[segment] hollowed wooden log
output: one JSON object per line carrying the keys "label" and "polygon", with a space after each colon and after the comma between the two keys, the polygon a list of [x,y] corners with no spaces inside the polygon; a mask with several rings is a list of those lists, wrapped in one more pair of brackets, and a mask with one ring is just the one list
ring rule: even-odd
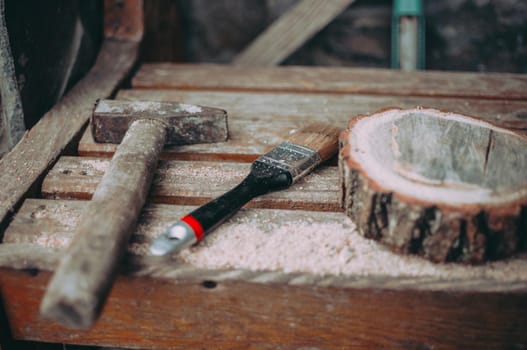
{"label": "hollowed wooden log", "polygon": [[371,115],[354,118],[340,137],[341,148],[339,158],[341,204],[348,216],[355,221],[362,235],[378,240],[398,252],[419,255],[436,262],[452,261],[477,263],[512,256],[525,247],[527,234],[527,137],[476,118],[430,109],[417,108],[408,110],[388,109]]}

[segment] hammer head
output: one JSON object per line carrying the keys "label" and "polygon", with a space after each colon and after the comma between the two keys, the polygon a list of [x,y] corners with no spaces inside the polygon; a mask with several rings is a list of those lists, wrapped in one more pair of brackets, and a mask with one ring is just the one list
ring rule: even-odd
{"label": "hammer head", "polygon": [[226,141],[228,137],[227,112],[221,109],[180,103],[144,101],[99,100],[95,107],[92,118],[92,131],[95,142],[104,143],[120,143],[132,122],[139,119],[154,119],[162,121],[167,125],[167,137],[166,144],[179,145],[218,142]]}

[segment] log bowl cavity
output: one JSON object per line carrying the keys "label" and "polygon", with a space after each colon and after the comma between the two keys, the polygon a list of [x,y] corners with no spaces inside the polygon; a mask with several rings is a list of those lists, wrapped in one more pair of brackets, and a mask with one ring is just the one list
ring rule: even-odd
{"label": "log bowl cavity", "polygon": [[390,109],[366,116],[358,116],[350,121],[347,130],[340,135],[339,169],[340,173],[340,201],[347,215],[356,222],[360,233],[366,237],[375,239],[400,253],[420,255],[434,262],[461,262],[478,263],[512,256],[525,248],[527,239],[527,137],[476,118],[431,109],[418,108],[408,110]]}

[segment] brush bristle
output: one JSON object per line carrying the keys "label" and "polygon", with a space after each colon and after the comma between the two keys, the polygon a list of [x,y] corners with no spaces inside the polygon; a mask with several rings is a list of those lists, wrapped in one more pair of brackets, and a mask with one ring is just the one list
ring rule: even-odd
{"label": "brush bristle", "polygon": [[338,136],[341,130],[334,126],[322,123],[313,123],[303,128],[291,136],[288,140],[289,142],[301,145],[317,151],[321,157],[321,161],[324,161],[330,158],[338,152]]}

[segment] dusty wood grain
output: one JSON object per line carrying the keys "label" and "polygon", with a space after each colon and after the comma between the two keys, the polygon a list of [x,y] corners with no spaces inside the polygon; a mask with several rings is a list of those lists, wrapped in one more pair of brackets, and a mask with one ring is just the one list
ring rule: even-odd
{"label": "dusty wood grain", "polygon": [[[173,260],[157,260],[147,258],[149,242],[162,233],[167,226],[195,207],[158,204],[147,204],[143,210],[128,246],[129,255],[122,265],[122,272],[176,281],[227,280],[269,284],[313,285],[340,288],[385,288],[395,290],[411,290],[511,292],[527,289],[527,255],[504,261],[495,262],[480,266],[469,266],[457,264],[435,264],[415,256],[405,256],[391,252],[381,245],[362,237],[355,231],[354,226],[343,213],[326,213],[305,211],[244,209],[224,224],[201,244],[181,254]],[[52,270],[58,261],[57,251],[65,249],[75,234],[75,228],[86,202],[30,199],[25,202],[6,233],[5,243],[0,246],[0,266],[21,269],[35,269]],[[299,251],[299,246],[306,247]]]}
{"label": "dusty wood grain", "polygon": [[40,310],[43,316],[56,321],[68,327],[77,328],[87,328],[92,325],[100,311],[113,282],[118,266],[137,221],[140,212],[146,200],[160,152],[165,142],[167,131],[165,124],[157,120],[134,120],[115,154],[76,226],[74,237],[52,278],[42,302]]}
{"label": "dusty wood grain", "polygon": [[284,60],[330,22],[349,5],[355,0],[342,0],[326,2],[322,2],[315,0],[302,0],[293,6],[273,23],[233,60],[232,64],[240,66],[273,66],[278,64]]}
{"label": "dusty wood grain", "polygon": [[[250,171],[250,164],[245,163],[186,161],[161,161],[157,168],[150,194],[151,201],[163,203],[199,205],[203,204],[221,195],[241,182]],[[258,197],[248,203],[247,207],[294,209],[316,210],[323,211],[338,211],[339,207],[337,199],[338,191],[338,173],[336,167],[328,166],[322,166],[288,189]],[[89,199],[107,168],[110,160],[103,158],[75,157],[62,157],[44,179],[42,186],[42,196],[46,198],[77,199]]]}
{"label": "dusty wood grain", "polygon": [[23,197],[36,182],[41,175],[57,158],[74,136],[78,134],[89,119],[96,99],[110,95],[119,83],[126,75],[135,60],[138,45],[135,43],[106,40],[102,48],[95,65],[84,79],[75,86],[63,99],[41,118],[39,122],[26,134],[18,145],[8,154],[0,160],[0,186],[3,190],[0,194],[0,222],[4,221]]}
{"label": "dusty wood grain", "polygon": [[339,157],[341,186],[341,202],[347,213],[358,225],[360,232],[367,237],[376,239],[403,253],[419,254],[433,261],[454,261],[475,263],[507,257],[525,248],[527,225],[527,180],[524,175],[527,171],[526,137],[480,120],[453,113],[445,113],[431,109],[413,109],[409,110],[390,109],[368,116],[362,116],[351,121],[347,132],[341,135],[342,150]]}
{"label": "dusty wood grain", "polygon": [[36,311],[50,274],[45,272],[30,273],[3,269],[0,274],[0,286],[14,338],[54,342],[160,349],[219,348],[240,349],[253,348],[270,348],[296,349],[300,347],[347,348],[363,347],[370,348],[454,348],[523,347],[527,342],[525,330],[527,299],[524,292],[510,293],[462,293],[355,288],[343,289],[275,284],[268,285],[228,281],[215,283],[200,281],[174,283],[156,279],[119,276],[99,322],[90,331],[72,331],[41,319]]}
{"label": "dusty wood grain", "polygon": [[[179,101],[187,103],[206,105],[227,109],[229,114],[229,140],[225,143],[201,145],[189,145],[178,147],[167,147],[161,155],[161,159],[214,160],[253,161],[256,157],[268,151],[272,146],[282,141],[291,130],[298,129],[307,122],[316,121],[330,122],[336,126],[344,128],[348,120],[354,115],[372,113],[387,106],[405,108],[413,108],[417,106],[432,107],[482,117],[502,126],[527,130],[527,120],[523,111],[527,111],[527,102],[513,101],[490,101],[467,99],[446,99],[411,97],[368,96],[333,94],[314,94],[230,92],[166,90],[120,90],[116,98],[128,100]],[[85,132],[80,142],[78,150],[82,156],[109,156],[115,151],[115,145],[95,143],[90,132]]]}
{"label": "dusty wood grain", "polygon": [[415,96],[523,100],[527,99],[527,76],[519,74],[496,74],[441,72],[437,71],[403,72],[385,69],[318,67],[237,67],[221,65],[187,65],[164,63],[143,64],[131,83],[134,88],[146,88],[155,89],[170,88],[200,90],[224,90],[269,92],[334,93],[399,96]]}
{"label": "dusty wood grain", "polygon": [[[20,270],[40,270],[53,271],[58,264],[61,254],[59,248],[55,246],[41,244],[43,243],[37,239],[38,243],[3,243],[0,247],[0,266]],[[26,235],[26,239],[19,237],[21,238],[20,242],[29,241]],[[77,214],[76,219],[80,216],[80,209]],[[64,245],[62,249],[67,248]]]}

